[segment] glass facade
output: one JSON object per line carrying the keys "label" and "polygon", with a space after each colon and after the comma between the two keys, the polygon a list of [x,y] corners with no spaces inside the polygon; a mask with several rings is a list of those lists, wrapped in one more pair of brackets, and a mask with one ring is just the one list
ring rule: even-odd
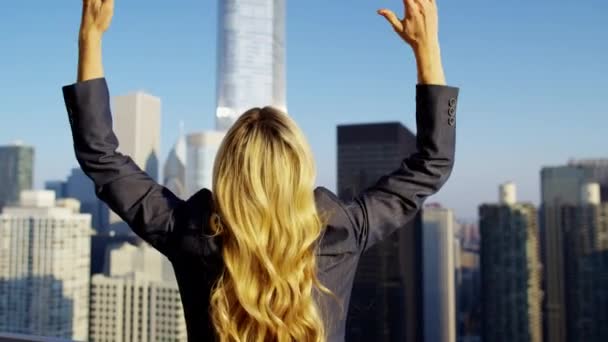
{"label": "glass facade", "polygon": [[19,202],[20,191],[32,189],[33,183],[34,148],[29,146],[23,146],[19,144],[6,146],[0,146],[0,210],[4,205],[13,204]]}
{"label": "glass facade", "polygon": [[592,342],[608,341],[608,289],[607,285],[608,275],[608,203],[594,205],[562,206],[561,211],[561,226],[564,237],[564,274],[566,314],[567,342],[573,342],[579,341]]}
{"label": "glass facade", "polygon": [[479,222],[481,233],[481,290],[483,323],[482,328],[483,341],[503,342],[543,342],[541,315],[542,294],[541,289],[541,270],[538,244],[537,211],[531,204],[482,204],[479,209]]}
{"label": "glass facade", "polygon": [[[346,341],[422,341],[422,332],[421,309],[422,301],[421,282],[421,247],[422,217],[420,212],[412,221],[385,240],[372,247],[363,254],[358,265],[349,306],[346,327]],[[416,136],[399,122],[346,125],[339,125],[337,133],[338,146],[337,161],[338,197],[347,203],[368,187],[373,185],[383,176],[397,169],[404,158],[412,154],[416,149]]]}
{"label": "glass facade", "polygon": [[219,2],[218,57],[216,129],[222,131],[227,130],[243,112],[253,107],[274,106],[286,112],[285,82],[285,0],[224,0]]}

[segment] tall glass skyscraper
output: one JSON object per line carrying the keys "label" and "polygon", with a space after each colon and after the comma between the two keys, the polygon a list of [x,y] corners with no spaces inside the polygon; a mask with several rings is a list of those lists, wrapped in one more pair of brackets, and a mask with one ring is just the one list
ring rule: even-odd
{"label": "tall glass skyscraper", "polygon": [[481,292],[483,321],[482,326],[482,340],[496,342],[543,342],[542,311],[541,269],[537,223],[537,212],[535,207],[528,203],[518,203],[515,194],[515,186],[512,182],[501,185],[500,203],[483,203],[479,208],[479,225],[481,233]]}
{"label": "tall glass skyscraper", "polygon": [[[378,244],[372,247],[361,256],[355,276],[346,325],[346,341],[365,341],[384,342],[397,341],[410,342],[423,340],[422,301],[422,210],[409,223]],[[338,197],[348,203],[363,191],[374,184],[383,176],[397,169],[404,158],[409,156],[416,151],[416,136],[399,122],[340,125],[337,129],[337,182]]]}
{"label": "tall glass skyscraper", "polygon": [[13,144],[5,146],[0,146],[0,212],[4,205],[15,204],[19,201],[20,191],[32,189],[33,183],[34,157],[34,148],[30,146],[26,146],[18,141]]}
{"label": "tall glass skyscraper", "polygon": [[243,112],[253,107],[273,106],[286,112],[285,77],[285,0],[221,0],[219,4],[217,90],[216,130],[226,131]]}
{"label": "tall glass skyscraper", "polygon": [[455,253],[454,231],[456,223],[452,210],[435,205],[426,205],[423,212],[422,251],[423,312],[424,340],[428,342],[456,342],[456,298],[455,265],[457,253]]}

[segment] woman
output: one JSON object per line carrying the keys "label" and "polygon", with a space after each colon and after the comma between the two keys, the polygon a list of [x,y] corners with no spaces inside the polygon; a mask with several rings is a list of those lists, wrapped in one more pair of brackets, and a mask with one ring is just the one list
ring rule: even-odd
{"label": "woman", "polygon": [[182,298],[190,341],[340,341],[344,339],[346,314],[357,263],[362,253],[412,219],[426,198],[442,186],[452,170],[455,139],[455,108],[458,88],[445,86],[439,48],[436,3],[432,0],[405,0],[406,16],[401,21],[389,10],[378,11],[413,49],[417,61],[418,77],[416,100],[418,152],[403,161],[398,169],[382,178],[373,186],[348,203],[343,203],[327,189],[315,186],[315,169],[310,149],[300,130],[289,116],[271,107],[253,108],[242,115],[227,133],[216,157],[213,173],[213,191],[202,189],[186,201],[181,200],[142,171],[129,157],[117,152],[118,142],[113,132],[108,90],[103,74],[101,58],[101,37],[109,26],[113,13],[113,0],[84,0],[79,40],[78,82],[63,88],[77,159],[84,172],[94,181],[97,194],[142,238],[168,257],[174,267]]}

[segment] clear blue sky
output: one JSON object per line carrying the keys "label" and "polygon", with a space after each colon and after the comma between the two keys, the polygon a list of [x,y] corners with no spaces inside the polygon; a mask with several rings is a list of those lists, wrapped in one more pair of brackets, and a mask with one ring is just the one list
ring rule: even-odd
{"label": "clear blue sky", "polygon": [[[513,179],[519,186],[519,199],[539,202],[539,171],[542,166],[562,164],[572,157],[608,157],[608,87],[605,79],[608,75],[608,3],[603,0],[571,1],[536,1],[438,0],[440,15],[440,37],[448,84],[461,87],[458,115],[457,164],[449,182],[433,200],[455,209],[459,217],[475,217],[479,203],[496,200],[498,183]],[[415,65],[409,48],[395,36],[384,19],[375,13],[377,8],[388,7],[402,13],[401,0],[288,0],[287,37],[288,109],[308,136],[316,156],[319,170],[318,184],[336,190],[336,125],[345,123],[398,120],[414,128]],[[179,120],[185,120],[187,132],[212,128],[215,102],[215,77],[217,2],[213,0],[116,0],[116,14],[113,24],[104,41],[105,70],[113,96],[136,90],[144,90],[162,99],[162,162],[178,134]],[[64,179],[75,164],[68,123],[61,95],[61,86],[74,81],[76,73],[76,42],[81,0],[20,0],[3,3],[0,12],[0,117],[0,145],[19,138],[36,147],[36,186],[40,188],[47,179]]]}

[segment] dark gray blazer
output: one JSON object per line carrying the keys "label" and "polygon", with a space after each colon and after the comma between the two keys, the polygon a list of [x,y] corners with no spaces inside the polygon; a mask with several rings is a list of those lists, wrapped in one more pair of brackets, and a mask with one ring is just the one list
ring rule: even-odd
{"label": "dark gray blazer", "polygon": [[[222,270],[221,238],[209,236],[208,220],[213,208],[211,190],[202,189],[187,200],[182,200],[152,179],[135,164],[130,157],[117,152],[118,142],[112,128],[109,93],[105,78],[101,78],[64,86],[63,91],[73,138],[76,157],[83,170],[94,182],[97,196],[130,225],[134,232],[170,259],[175,271],[185,312],[189,341],[207,341],[215,339],[208,311],[211,288]],[[342,300],[342,309],[332,297],[317,297],[318,304],[326,310],[324,315],[329,336],[328,341],[344,341],[346,316],[357,264],[362,252],[407,223],[421,207],[425,198],[437,192],[450,175],[454,161],[455,137],[455,111],[459,88],[435,85],[416,85],[417,152],[405,159],[395,171],[383,177],[373,186],[348,203],[342,203],[330,190],[318,186],[314,191],[318,209],[331,215],[320,241],[318,264],[320,281]]]}

